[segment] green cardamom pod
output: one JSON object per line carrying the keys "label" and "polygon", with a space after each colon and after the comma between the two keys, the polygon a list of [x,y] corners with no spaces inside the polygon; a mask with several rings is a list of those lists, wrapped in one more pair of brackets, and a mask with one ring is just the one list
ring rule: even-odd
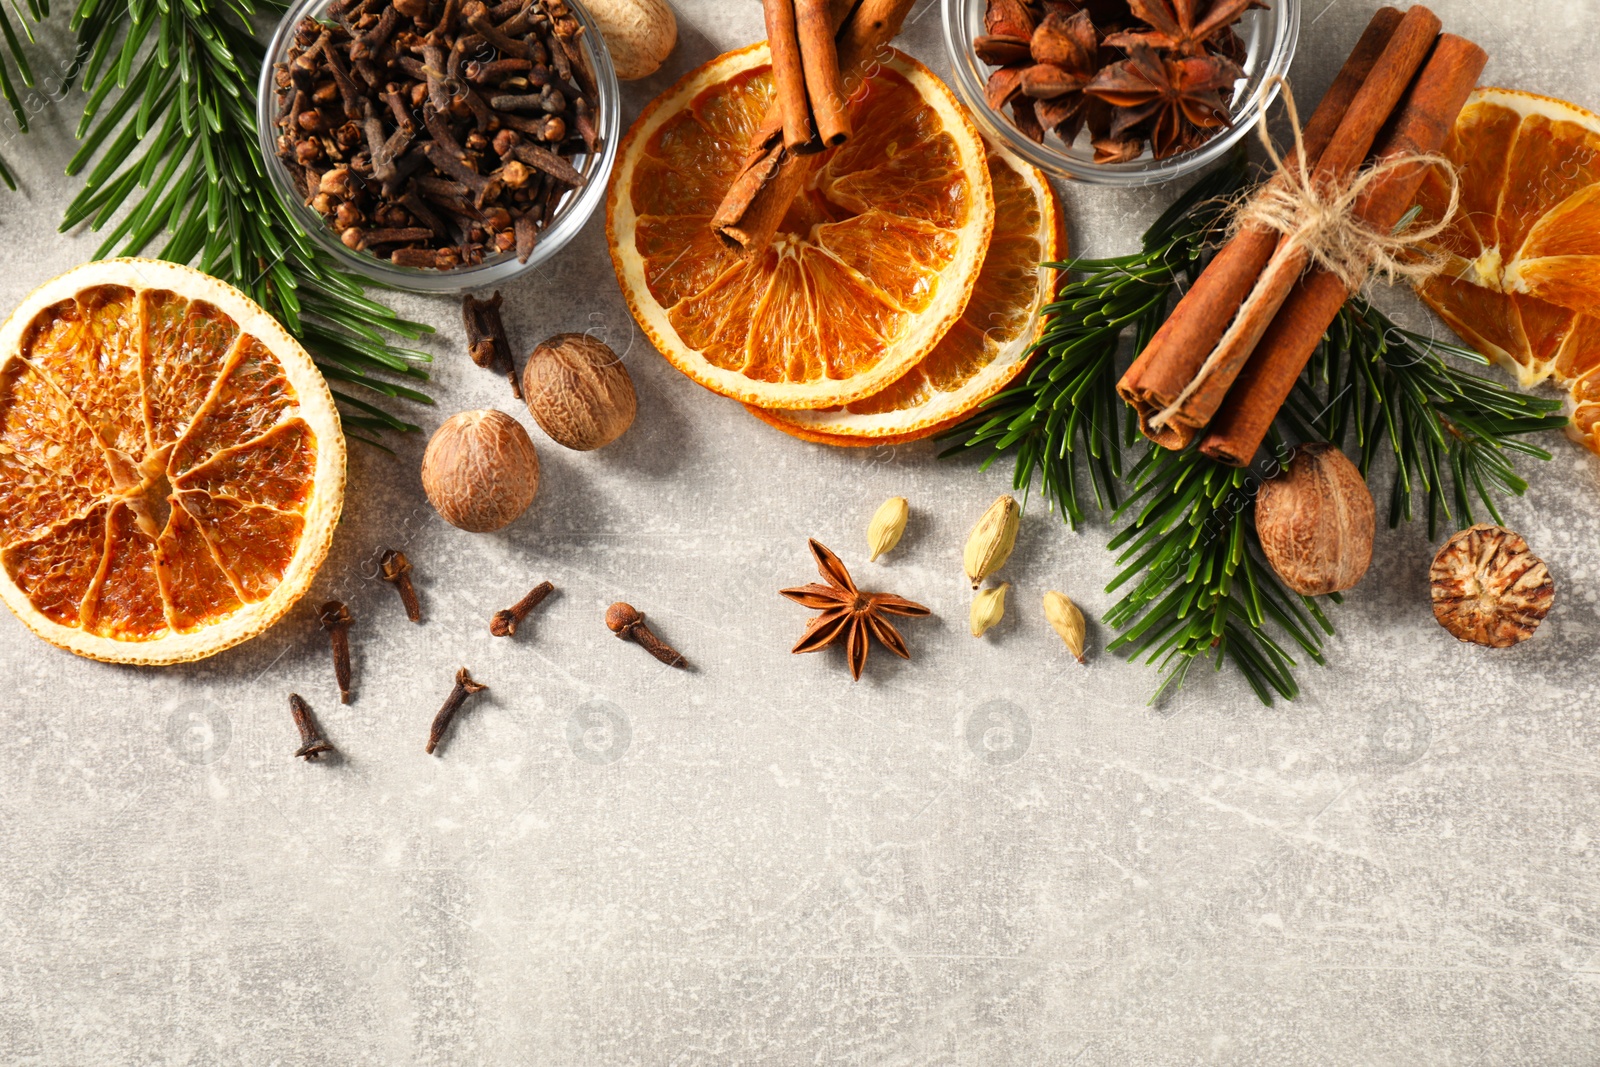
{"label": "green cardamom pod", "polygon": [[965,571],[974,589],[978,588],[983,579],[995,573],[1006,563],[1014,549],[1020,515],[1020,506],[1012,496],[1005,494],[996,499],[974,526],[967,541],[964,552]]}
{"label": "green cardamom pod", "polygon": [[969,615],[970,631],[974,637],[980,637],[1003,618],[1006,593],[1011,584],[1007,582],[998,586],[980,591],[974,596]]}

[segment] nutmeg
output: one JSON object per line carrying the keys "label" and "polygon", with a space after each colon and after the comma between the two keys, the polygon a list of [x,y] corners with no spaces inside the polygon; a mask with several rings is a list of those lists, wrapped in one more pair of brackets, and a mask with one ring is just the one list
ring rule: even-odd
{"label": "nutmeg", "polygon": [[431,437],[423,459],[421,475],[425,492],[432,506],[447,522],[470,532],[488,532],[505,527],[525,511],[537,493],[540,475],[538,457],[527,431],[514,418],[496,410],[476,410],[459,413],[447,419]]}
{"label": "nutmeg", "polygon": [[540,344],[530,355],[523,370],[522,387],[527,406],[542,430],[560,445],[579,451],[593,450],[614,441],[630,427],[636,413],[637,402],[633,384],[625,366],[607,345],[585,334],[559,334]]}
{"label": "nutmeg", "polygon": [[643,78],[655,72],[674,48],[677,40],[677,25],[672,9],[664,0],[587,0],[585,6],[600,28],[618,78],[625,81]]}
{"label": "nutmeg", "polygon": [[1265,557],[1288,588],[1303,595],[1315,596],[1352,588],[1361,580],[1370,565],[1375,528],[1375,510],[1372,497],[1359,471],[1341,451],[1326,443],[1301,444],[1281,475],[1264,483],[1255,504],[1255,525]]}

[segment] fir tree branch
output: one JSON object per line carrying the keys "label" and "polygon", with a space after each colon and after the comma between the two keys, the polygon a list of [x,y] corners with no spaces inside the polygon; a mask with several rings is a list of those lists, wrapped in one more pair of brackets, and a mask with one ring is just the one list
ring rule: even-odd
{"label": "fir tree branch", "polygon": [[1387,517],[1391,527],[1412,519],[1414,494],[1424,495],[1430,539],[1436,536],[1442,518],[1462,527],[1476,522],[1473,500],[1497,523],[1502,521],[1494,500],[1497,493],[1522,496],[1528,483],[1514,471],[1513,456],[1520,454],[1548,461],[1552,454],[1524,440],[1528,435],[1563,428],[1567,422],[1559,400],[1523,394],[1449,364],[1442,358],[1445,353],[1482,364],[1487,362],[1474,351],[1402,330],[1362,298],[1355,298],[1341,312],[1290,397],[1280,421],[1303,439],[1320,439],[1359,452],[1359,468],[1367,478],[1374,459],[1387,451],[1396,459]]}
{"label": "fir tree branch", "polygon": [[[1075,528],[1087,513],[1081,470],[1087,468],[1097,508],[1114,507],[1113,524],[1125,524],[1110,542],[1122,569],[1107,591],[1127,590],[1103,618],[1120,633],[1108,647],[1157,664],[1163,676],[1152,701],[1182,683],[1196,659],[1235,664],[1263,702],[1296,696],[1295,655],[1322,663],[1321,640],[1333,627],[1316,601],[1287,591],[1259,554],[1252,519],[1258,474],[1217,464],[1192,449],[1177,454],[1148,445],[1126,479],[1133,495],[1117,507],[1123,448],[1137,440],[1131,412],[1114,393],[1123,340],[1141,350],[1165,318],[1181,283],[1196,278],[1216,237],[1226,200],[1244,186],[1242,156],[1231,165],[1200,181],[1146,232],[1141,252],[1120,258],[1074,261],[1046,313],[1050,318],[1023,378],[945,436],[958,440],[945,456],[987,447],[984,469],[1005,453],[1013,456],[1013,485],[1026,492],[1037,478],[1047,498]],[[1324,440],[1358,449],[1364,477],[1384,450],[1396,457],[1389,512],[1391,525],[1412,518],[1415,494],[1425,496],[1432,537],[1441,516],[1470,525],[1475,502],[1498,521],[1495,493],[1521,494],[1527,486],[1511,464],[1515,454],[1551,458],[1525,437],[1564,425],[1559,402],[1518,393],[1445,363],[1444,354],[1484,362],[1475,352],[1402,331],[1359,297],[1348,304],[1330,330],[1275,424],[1271,440],[1279,464],[1290,456],[1284,440]]]}
{"label": "fir tree branch", "polygon": [[[389,337],[418,338],[432,327],[407,321],[364,295],[365,282],[341,268],[312,241],[272,189],[257,137],[255,98],[264,52],[248,21],[259,12],[250,0],[80,0],[73,16],[87,101],[78,132],[82,145],[67,167],[69,176],[87,171],[82,190],[67,208],[61,230],[84,224],[106,236],[95,255],[154,253],[157,257],[187,264],[234,284],[262,305],[311,351],[328,377],[375,395],[431,403],[426,394],[386,382],[385,374],[427,380],[427,353],[394,344]],[[376,433],[416,429],[346,390],[338,395],[346,430]],[[280,15],[285,0],[262,0],[259,11]]]}
{"label": "fir tree branch", "polygon": [[1123,473],[1122,449],[1137,439],[1132,414],[1115,394],[1118,352],[1131,326],[1136,351],[1149,341],[1169,313],[1171,295],[1180,281],[1192,284],[1225,205],[1246,180],[1244,157],[1240,153],[1226,166],[1197,182],[1148,229],[1139,253],[1110,259],[1082,259],[1051,265],[1063,271],[1063,281],[1052,302],[1042,310],[1049,322],[1029,353],[1030,366],[1017,384],[995,396],[971,418],[940,436],[959,441],[942,454],[948,457],[976,447],[988,449],[983,470],[1006,453],[1014,453],[1013,488],[1026,494],[1037,477],[1044,496],[1075,529],[1086,515],[1082,470],[1086,470],[1097,508],[1114,507]]}

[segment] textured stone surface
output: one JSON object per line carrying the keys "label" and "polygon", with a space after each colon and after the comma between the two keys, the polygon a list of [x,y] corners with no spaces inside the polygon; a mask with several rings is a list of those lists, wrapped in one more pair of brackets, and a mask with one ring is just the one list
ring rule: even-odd
{"label": "textured stone surface", "polygon": [[[6,1064],[1272,1064],[1579,1064],[1600,1061],[1600,859],[1595,787],[1600,771],[1600,463],[1559,438],[1505,514],[1556,574],[1559,602],[1534,641],[1502,653],[1458,645],[1430,617],[1425,571],[1436,546],[1421,523],[1379,532],[1372,574],[1336,612],[1329,668],[1302,670],[1303,699],[1264,710],[1235,676],[1203,673],[1158,711],[1144,706],[1154,674],[1096,650],[1083,668],[1066,655],[1037,608],[1045,588],[1068,590],[1093,618],[1111,604],[1104,524],[1073,534],[1039,506],[1024,515],[1007,620],[981,642],[967,635],[961,539],[1006,478],[935,460],[932,446],[842,452],[791,441],[678,376],[638,338],[616,292],[597,219],[555,264],[507,292],[509,329],[524,350],[553,332],[595,330],[624,355],[639,389],[639,421],[615,446],[581,455],[548,443],[497,379],[468,363],[452,301],[397,297],[403,311],[437,324],[436,406],[406,412],[430,430],[455,410],[495,405],[525,420],[540,450],[545,480],[532,511],[502,534],[475,537],[447,527],[424,504],[417,475],[425,434],[394,442],[398,456],[355,446],[347,516],[317,587],[281,625],[246,646],[191,667],[147,671],[92,663],[43,647],[8,616],[0,620],[0,1057]],[[1447,26],[1491,47],[1489,80],[1600,104],[1593,0],[1436,1]],[[938,619],[905,625],[912,663],[877,652],[853,686],[840,655],[788,656],[807,615],[775,592],[812,576],[804,540],[813,534],[841,553],[860,581],[929,603]],[[94,251],[91,234],[56,236],[74,104],[41,112],[36,133],[0,145],[26,188],[5,198],[3,305]],[[661,76],[628,89],[630,113],[692,64],[761,35],[757,4],[679,0],[684,42]],[[1068,188],[1075,246],[1091,254],[1128,250],[1171,193]],[[1296,78],[1303,100],[1316,98],[1372,8],[1369,0],[1309,0]],[[353,608],[356,699],[340,708],[313,606],[335,596]],[[602,611],[627,598],[697,667],[670,671],[604,630]],[[491,687],[466,709],[439,759],[422,754],[429,721],[461,664]],[[307,696],[345,759],[321,766],[295,762],[286,693]],[[867,565],[864,528],[878,503],[898,493],[914,508],[902,547]],[[426,623],[412,628],[376,566],[390,545],[413,560]],[[545,577],[560,588],[511,641],[488,637],[487,618]],[[924,0],[907,35],[909,51],[943,67],[938,10]],[[1434,327],[1403,294],[1389,301],[1418,326]]]}

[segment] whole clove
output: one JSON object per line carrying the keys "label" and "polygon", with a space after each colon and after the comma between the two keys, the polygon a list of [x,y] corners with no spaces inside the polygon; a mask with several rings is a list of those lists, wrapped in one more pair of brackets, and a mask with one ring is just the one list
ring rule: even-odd
{"label": "whole clove", "polygon": [[396,587],[408,619],[414,623],[421,622],[421,613],[420,606],[410,574],[413,567],[404,553],[394,549],[384,551],[380,561],[380,572],[383,579]]}
{"label": "whole clove", "polygon": [[348,637],[348,629],[352,621],[352,617],[346,605],[336,600],[325,602],[320,611],[319,619],[320,627],[329,633],[332,656],[337,684],[343,704],[349,704],[351,691],[351,670]]}
{"label": "whole clove", "polygon": [[659,661],[669,666],[682,669],[688,666],[687,661],[678,652],[652,632],[645,623],[645,615],[628,603],[618,602],[610,606],[605,615],[606,626],[621,639],[634,641]]}
{"label": "whole clove", "polygon": [[553,584],[545,580],[535,587],[512,607],[498,611],[492,618],[489,627],[492,636],[513,636],[522,620],[554,590]]}
{"label": "whole clove", "polygon": [[563,0],[509,0],[505,3],[410,0],[366,0],[329,6],[327,23],[307,17],[298,24],[286,61],[275,67],[277,153],[302,196],[350,249],[405,267],[450,270],[512,253],[525,263],[566,196],[586,181],[572,158],[594,156],[598,146],[593,120],[596,84],[580,42],[581,28]]}
{"label": "whole clove", "polygon": [[311,761],[318,761],[323,753],[335,752],[334,746],[324,738],[307,702],[297,694],[290,694],[289,701],[292,718],[301,736],[301,746],[294,752],[294,756]]}
{"label": "whole clove", "polygon": [[428,741],[425,748],[426,754],[433,754],[435,750],[468,696],[484,690],[488,687],[476,682],[471,677],[467,669],[463,667],[456,673],[454,686],[436,715],[431,727]]}
{"label": "whole clove", "polygon": [[477,366],[507,374],[515,399],[522,400],[523,396],[513,353],[506,334],[500,310],[503,302],[501,293],[497,290],[487,299],[480,299],[468,294],[463,295],[462,310],[470,357]]}

